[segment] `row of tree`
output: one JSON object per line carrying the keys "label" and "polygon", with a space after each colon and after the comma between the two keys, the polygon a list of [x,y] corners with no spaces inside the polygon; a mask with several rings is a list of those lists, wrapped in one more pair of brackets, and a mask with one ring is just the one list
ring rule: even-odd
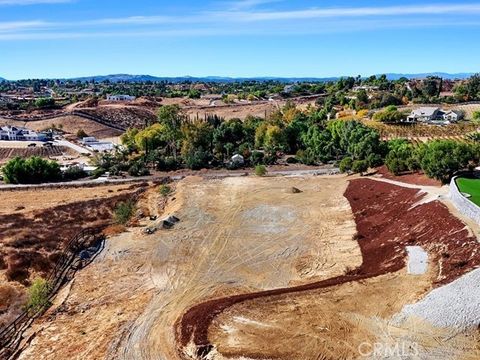
{"label": "row of tree", "polygon": [[389,151],[385,159],[385,163],[390,172],[398,175],[404,172],[422,170],[427,176],[447,183],[458,170],[471,169],[479,164],[480,156],[480,146],[476,143],[467,143],[450,140],[435,140],[416,146],[405,139],[389,141],[388,146]]}

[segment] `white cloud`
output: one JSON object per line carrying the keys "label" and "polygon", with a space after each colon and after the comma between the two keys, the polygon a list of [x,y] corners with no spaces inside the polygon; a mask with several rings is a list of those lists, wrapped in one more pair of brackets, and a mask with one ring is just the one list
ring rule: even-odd
{"label": "white cloud", "polygon": [[[431,27],[444,25],[449,27],[470,26],[478,26],[475,16],[480,14],[480,3],[475,4],[449,4],[401,6],[297,9],[286,11],[271,11],[254,9],[200,12],[180,16],[159,15],[106,18],[68,22],[25,21],[11,22],[0,22],[0,40],[19,39],[47,39],[74,38],[102,36],[108,37],[123,36],[207,36],[253,34],[279,34],[277,35],[308,33],[341,32],[388,28]],[[254,6],[275,0],[246,0],[239,2],[246,6]],[[31,1],[63,1],[61,0],[26,0],[22,2]],[[0,4],[4,3],[11,0],[0,0]]]}
{"label": "white cloud", "polygon": [[285,20],[295,20],[324,18],[366,17],[391,16],[422,15],[438,15],[447,14],[452,15],[456,14],[459,15],[464,14],[468,15],[480,13],[480,4],[438,4],[436,5],[394,6],[380,7],[365,7],[343,8],[319,8],[285,11],[236,11],[216,12],[217,16],[239,21],[262,21]]}
{"label": "white cloud", "polygon": [[42,4],[46,4],[67,3],[72,1],[70,0],[0,0],[0,6],[5,5],[13,5],[11,6],[18,5],[28,5]]}
{"label": "white cloud", "polygon": [[19,21],[15,22],[1,22],[0,25],[0,32],[6,32],[21,31],[25,30],[38,29],[38,28],[46,25],[47,23],[40,21]]}
{"label": "white cloud", "polygon": [[260,5],[268,4],[282,1],[284,0],[238,0],[240,1],[236,1],[228,3],[230,10],[242,10],[254,8]]}

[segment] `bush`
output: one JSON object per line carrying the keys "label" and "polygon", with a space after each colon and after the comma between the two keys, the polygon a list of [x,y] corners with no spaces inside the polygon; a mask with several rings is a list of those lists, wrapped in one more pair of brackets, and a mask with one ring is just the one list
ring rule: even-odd
{"label": "bush", "polygon": [[167,197],[171,192],[172,191],[170,186],[168,185],[161,185],[159,189],[160,194],[164,197]]}
{"label": "bush", "polygon": [[367,161],[363,160],[357,160],[353,161],[351,169],[354,173],[358,173],[362,175],[368,170],[368,165]]}
{"label": "bush", "polygon": [[385,164],[390,172],[391,172],[395,175],[399,175],[401,173],[409,170],[412,171],[419,167],[416,164],[416,160],[413,146],[409,142],[405,141],[401,142],[402,141],[393,141],[388,144],[390,150],[385,159]]}
{"label": "bush", "polygon": [[446,184],[456,172],[468,168],[469,162],[475,159],[474,148],[470,145],[449,140],[435,140],[428,143],[419,149],[419,154],[420,164],[422,169],[428,177],[437,179]]}
{"label": "bush", "polygon": [[137,161],[132,164],[132,165],[128,170],[129,175],[134,177],[147,176],[151,173],[149,171],[146,167],[145,164],[141,161]]}
{"label": "bush", "polygon": [[177,159],[176,159],[172,156],[168,156],[164,157],[159,157],[156,161],[156,169],[159,171],[173,171],[179,169],[181,166],[181,161]]}
{"label": "bush", "polygon": [[49,296],[50,294],[50,286],[46,280],[41,278],[36,278],[31,285],[28,290],[28,300],[26,306],[25,306],[27,311],[32,314],[35,314],[41,311],[50,306]]}
{"label": "bush", "polygon": [[39,98],[34,102],[35,107],[40,108],[50,108],[55,106],[55,100],[52,98]]}
{"label": "bush", "polygon": [[263,164],[264,160],[264,154],[261,152],[257,151],[253,151],[252,155],[251,156],[251,161],[253,165],[259,165]]}
{"label": "bush", "polygon": [[309,149],[305,150],[298,150],[296,154],[296,159],[301,163],[305,165],[314,165],[316,164],[315,157],[311,150]]}
{"label": "bush", "polygon": [[289,164],[298,164],[299,162],[299,160],[295,157],[290,157],[286,159],[286,163]]}
{"label": "bush", "polygon": [[267,172],[267,170],[265,166],[263,165],[259,165],[255,166],[255,173],[256,175],[261,177],[266,176]]}
{"label": "bush", "polygon": [[185,158],[185,163],[187,167],[188,168],[192,170],[200,170],[200,169],[209,167],[209,163],[210,157],[209,153],[208,153],[204,151],[200,147],[200,149],[186,155]]}
{"label": "bush", "polygon": [[474,111],[473,114],[473,120],[476,122],[480,122],[480,111]]}
{"label": "bush", "polygon": [[74,166],[70,167],[64,172],[63,177],[66,180],[75,180],[87,177],[88,175],[83,169],[78,166]]}
{"label": "bush", "polygon": [[340,171],[343,173],[348,172],[352,170],[353,161],[351,157],[346,157],[340,162],[339,167]]}
{"label": "bush", "polygon": [[61,171],[58,162],[45,160],[39,157],[34,156],[26,159],[17,157],[9,161],[2,169],[3,176],[6,183],[15,184],[36,184],[38,183],[56,181],[61,179]]}
{"label": "bush", "polygon": [[127,200],[129,201],[119,203],[116,207],[114,213],[114,218],[117,223],[124,225],[126,225],[130,220],[134,214],[136,210],[136,203],[131,200]]}

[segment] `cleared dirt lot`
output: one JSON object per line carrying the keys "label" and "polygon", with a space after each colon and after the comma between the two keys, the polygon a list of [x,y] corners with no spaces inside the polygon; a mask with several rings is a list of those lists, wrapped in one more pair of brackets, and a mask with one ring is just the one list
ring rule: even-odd
{"label": "cleared dirt lot", "polygon": [[[134,359],[177,358],[173,325],[184,310],[201,300],[241,292],[287,286],[338,275],[346,271],[347,266],[358,266],[361,262],[359,246],[352,238],[356,230],[348,202],[341,196],[347,184],[344,178],[311,178],[306,179],[296,178],[242,178],[208,181],[191,177],[179,183],[173,201],[166,207],[166,213],[174,213],[182,220],[173,230],[160,232],[149,237],[136,230],[111,239],[103,259],[80,273],[72,287],[72,296],[86,299],[84,313],[67,317],[60,314],[59,322],[53,321],[43,325],[46,329],[37,335],[36,345],[27,354],[39,356],[49,349],[59,358],[68,353],[70,358],[83,359],[89,358]],[[135,304],[144,304],[144,309],[139,317],[123,309],[121,317],[125,322],[115,323],[117,333],[105,327],[109,324],[97,320],[110,318],[121,308],[129,309],[129,302],[136,298]],[[78,331],[78,326],[90,323],[95,324],[95,330],[82,336],[82,341],[109,343],[107,354],[104,346],[89,346],[85,348],[67,341]],[[139,292],[125,290],[135,278],[134,289],[141,288]],[[304,192],[295,195],[290,191],[293,185]],[[60,335],[55,341],[50,338],[52,329]],[[91,291],[99,296],[92,298]],[[142,297],[144,290],[149,294]]]}
{"label": "cleared dirt lot", "polygon": [[[147,200],[151,214],[176,214],[182,221],[170,230],[162,230],[148,237],[139,227],[108,240],[106,249],[92,265],[79,273],[71,286],[58,297],[56,305],[32,331],[33,339],[21,358],[122,359],[194,359],[208,354],[208,359],[238,358],[273,359],[353,359],[359,356],[358,346],[363,343],[404,341],[419,347],[421,354],[443,354],[456,358],[477,359],[480,350],[476,331],[453,334],[446,330],[435,328],[418,318],[401,325],[390,322],[404,306],[422,299],[431,290],[455,280],[480,264],[478,239],[440,201],[424,202],[427,197],[418,190],[367,179],[358,179],[348,183],[345,177],[329,177],[237,178],[207,181],[193,176],[181,181],[165,208],[157,204],[162,201],[155,190],[150,191]],[[422,275],[409,275],[406,269],[406,245],[421,245],[429,256],[428,271]],[[152,221],[143,220],[141,225],[152,226]],[[293,186],[304,192],[297,194],[292,193]]]}

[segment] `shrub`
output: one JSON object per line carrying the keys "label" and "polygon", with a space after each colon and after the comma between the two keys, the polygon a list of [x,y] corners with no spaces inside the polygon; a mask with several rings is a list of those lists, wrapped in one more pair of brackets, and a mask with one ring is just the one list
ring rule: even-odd
{"label": "shrub", "polygon": [[251,161],[253,165],[259,165],[263,164],[264,159],[264,155],[263,153],[258,151],[254,151],[251,156]]}
{"label": "shrub", "polygon": [[65,180],[75,180],[87,177],[88,176],[86,172],[81,168],[78,166],[71,166],[73,167],[69,167],[64,173],[63,176]]}
{"label": "shrub", "polygon": [[368,169],[368,165],[367,161],[363,160],[356,160],[354,161],[353,161],[351,169],[354,173],[360,173],[361,175],[367,171]]}
{"label": "shrub", "polygon": [[261,177],[266,176],[267,172],[267,170],[265,166],[263,165],[259,165],[255,166],[255,173],[256,175]]}
{"label": "shrub", "polygon": [[305,150],[298,150],[296,154],[296,159],[301,163],[305,165],[315,165],[316,161],[315,162],[315,157],[311,150],[309,149]]}
{"label": "shrub", "polygon": [[150,173],[148,169],[146,168],[145,164],[141,161],[137,161],[132,164],[132,165],[128,170],[129,175],[132,176],[138,177],[143,176],[148,176]]}
{"label": "shrub", "polygon": [[480,111],[474,111],[473,113],[473,117],[472,115],[474,121],[476,122],[480,122]]}
{"label": "shrub", "polygon": [[47,308],[50,304],[49,298],[50,292],[50,286],[46,280],[41,278],[36,278],[28,290],[28,298],[27,303],[25,307],[31,314],[35,314]]}
{"label": "shrub", "polygon": [[129,200],[125,202],[120,202],[116,207],[114,213],[114,218],[117,223],[124,225],[128,223],[134,214],[136,209],[136,203],[131,200]]}
{"label": "shrub", "polygon": [[164,157],[159,157],[156,162],[156,169],[160,171],[172,171],[176,170],[180,167],[181,161],[177,159],[176,159],[172,156],[168,156]]}
{"label": "shrub", "polygon": [[351,157],[344,157],[346,158],[342,159],[339,165],[339,168],[342,173],[348,172],[352,170],[353,161]]}
{"label": "shrub", "polygon": [[159,189],[160,194],[164,197],[167,197],[171,192],[172,191],[170,186],[168,185],[161,185]]}
{"label": "shrub", "polygon": [[209,167],[209,165],[210,155],[206,152],[202,150],[204,149],[199,148],[199,149],[186,155],[185,158],[185,163],[187,167],[188,168],[192,170],[200,170],[200,169]]}
{"label": "shrub", "polygon": [[18,157],[11,160],[1,169],[6,183],[17,184],[33,184],[45,182],[56,181],[61,178],[61,171],[58,162],[45,160],[39,157],[34,156],[26,159]]}

